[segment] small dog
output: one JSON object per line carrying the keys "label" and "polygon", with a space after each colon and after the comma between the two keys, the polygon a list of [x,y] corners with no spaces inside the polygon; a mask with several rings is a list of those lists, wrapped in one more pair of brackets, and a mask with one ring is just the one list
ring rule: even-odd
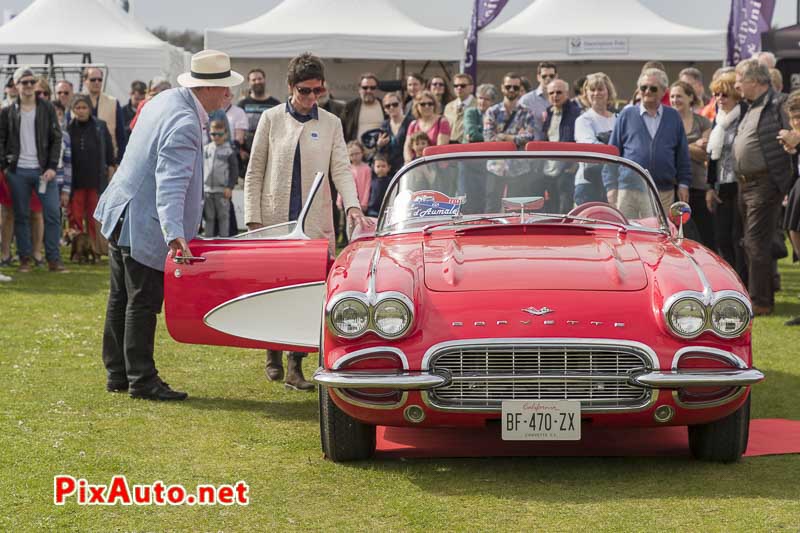
{"label": "small dog", "polygon": [[70,261],[82,264],[90,262],[95,265],[97,258],[97,254],[88,233],[82,232],[72,229],[67,232],[67,240],[71,247],[71,252]]}

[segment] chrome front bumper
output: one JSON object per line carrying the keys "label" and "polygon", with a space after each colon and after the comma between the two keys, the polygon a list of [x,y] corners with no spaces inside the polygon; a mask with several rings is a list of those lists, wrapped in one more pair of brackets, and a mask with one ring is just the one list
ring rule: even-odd
{"label": "chrome front bumper", "polygon": [[[427,390],[448,386],[452,381],[449,375],[426,372],[388,372],[327,370],[320,367],[314,374],[312,379],[317,384],[328,387],[357,389],[362,388],[375,388],[399,390]],[[652,371],[631,375],[626,379],[629,385],[653,389],[675,389],[687,387],[739,387],[757,384],[764,379],[764,374],[755,368],[732,370]],[[592,375],[560,375],[544,374],[540,375],[518,374],[508,378],[517,379],[552,381],[556,380],[575,381],[587,381],[592,379]],[[496,376],[476,376],[470,376],[471,380],[496,379]]]}
{"label": "chrome front bumper", "polygon": [[449,376],[425,372],[391,372],[326,370],[320,367],[313,375],[312,380],[319,385],[336,388],[347,388],[351,389],[368,388],[375,388],[401,390],[424,390],[447,386],[451,381]]}

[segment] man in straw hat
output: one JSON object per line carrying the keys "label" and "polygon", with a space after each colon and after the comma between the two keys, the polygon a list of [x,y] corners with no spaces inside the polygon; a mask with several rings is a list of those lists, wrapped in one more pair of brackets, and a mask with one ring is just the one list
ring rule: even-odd
{"label": "man in straw hat", "polygon": [[163,304],[164,266],[167,256],[173,257],[179,252],[186,256],[192,255],[186,243],[196,235],[202,216],[203,184],[202,139],[209,112],[219,108],[230,89],[243,81],[243,76],[231,70],[229,55],[213,50],[205,50],[192,56],[191,71],[178,76],[180,87],[162,92],[143,109],[131,136],[123,159],[112,181],[99,200],[94,216],[102,224],[101,233],[109,240],[110,286],[103,341],[103,359],[107,372],[107,391],[112,392],[130,391],[130,397],[154,400],[184,400],[188,394],[173,390],[159,378],[153,356],[156,317]]}

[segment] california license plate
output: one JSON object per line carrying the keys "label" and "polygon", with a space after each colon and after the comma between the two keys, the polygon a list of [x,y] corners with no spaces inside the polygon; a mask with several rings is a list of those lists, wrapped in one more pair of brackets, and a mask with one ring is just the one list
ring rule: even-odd
{"label": "california license plate", "polygon": [[502,440],[580,440],[581,436],[580,401],[570,400],[538,401],[516,400],[502,401]]}

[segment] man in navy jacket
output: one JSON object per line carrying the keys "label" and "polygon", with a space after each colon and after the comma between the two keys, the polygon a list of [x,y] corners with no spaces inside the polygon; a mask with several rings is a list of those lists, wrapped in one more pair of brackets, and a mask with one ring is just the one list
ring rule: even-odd
{"label": "man in navy jacket", "polygon": [[[690,185],[692,178],[687,138],[681,118],[677,111],[661,104],[661,100],[668,87],[668,79],[663,71],[656,69],[645,69],[637,82],[643,101],[637,106],[629,106],[620,113],[609,143],[618,147],[622,156],[636,162],[649,171],[658,189],[661,202],[666,212],[675,199],[675,188],[680,201],[688,202]],[[627,215],[636,218],[638,212],[652,212],[652,208],[642,204],[649,202],[646,191],[635,190],[643,184],[639,178],[626,178],[624,167],[609,165],[603,176],[609,203],[616,206]]]}

